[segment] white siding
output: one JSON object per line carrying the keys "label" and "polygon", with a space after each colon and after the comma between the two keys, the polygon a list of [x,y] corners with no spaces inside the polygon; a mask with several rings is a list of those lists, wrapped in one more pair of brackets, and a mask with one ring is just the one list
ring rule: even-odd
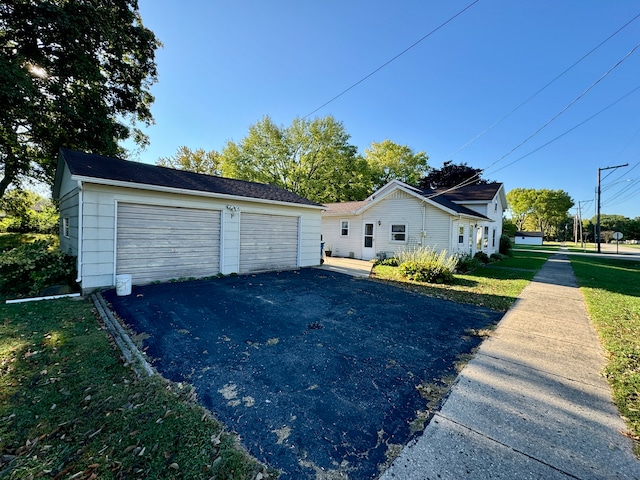
{"label": "white siding", "polygon": [[[60,228],[59,235],[61,251],[70,255],[77,256],[78,252],[78,227],[79,213],[78,215],[79,190],[76,188],[67,193],[61,198],[59,203],[60,217],[59,224]],[[69,234],[68,238],[64,236],[63,227],[64,218],[67,218],[69,223]]]}
{"label": "white siding", "polygon": [[[322,233],[326,246],[332,246],[332,255],[346,257],[352,252],[356,258],[363,258],[363,223],[374,223],[375,227],[374,248],[375,253],[383,252],[394,253],[403,248],[416,248],[422,246],[430,246],[439,251],[444,250],[451,251],[451,241],[452,217],[447,213],[436,207],[430,205],[413,196],[401,191],[395,191],[366,209],[361,215],[323,216],[322,223]],[[396,242],[391,239],[391,226],[397,224],[405,224],[407,228],[405,242]],[[340,220],[350,220],[350,230],[348,238],[340,235]]]}

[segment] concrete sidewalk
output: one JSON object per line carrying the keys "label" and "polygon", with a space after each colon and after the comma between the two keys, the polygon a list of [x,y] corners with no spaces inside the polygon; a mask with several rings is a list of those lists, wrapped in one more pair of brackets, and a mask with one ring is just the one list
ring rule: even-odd
{"label": "concrete sidewalk", "polygon": [[530,284],[524,289],[515,305],[504,317],[493,336],[483,343],[473,360],[463,369],[442,408],[433,418],[420,438],[407,446],[393,464],[380,478],[384,480],[469,479],[503,478],[508,479],[640,479],[640,462],[632,453],[632,441],[620,433],[628,430],[612,402],[610,388],[601,374],[604,363],[603,352],[586,312],[582,295],[566,255],[558,254],[549,259]]}
{"label": "concrete sidewalk", "polygon": [[323,265],[318,268],[332,271],[349,275],[358,278],[369,278],[373,266],[373,262],[349,258],[337,257],[325,257]]}

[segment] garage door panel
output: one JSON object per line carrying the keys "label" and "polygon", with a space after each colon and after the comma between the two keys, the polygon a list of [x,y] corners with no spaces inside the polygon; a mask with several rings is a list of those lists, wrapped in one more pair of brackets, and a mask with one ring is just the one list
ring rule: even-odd
{"label": "garage door panel", "polygon": [[298,217],[291,217],[287,216],[243,213],[241,217],[240,228],[240,272],[244,273],[256,271],[287,269],[298,268],[298,229],[299,222]]}
{"label": "garage door panel", "polygon": [[220,211],[215,211],[165,206],[156,206],[122,203],[118,205],[117,255],[116,272],[131,274],[134,285],[185,277],[203,277],[217,274],[220,270]]}

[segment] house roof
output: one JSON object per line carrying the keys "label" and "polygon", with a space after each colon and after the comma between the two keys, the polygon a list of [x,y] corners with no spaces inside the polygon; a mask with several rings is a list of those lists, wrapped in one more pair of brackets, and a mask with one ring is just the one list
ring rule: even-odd
{"label": "house roof", "polygon": [[446,189],[436,189],[435,193],[443,193],[449,200],[456,202],[488,202],[492,200],[499,191],[502,186],[502,183],[493,182],[493,183],[470,185],[457,188],[454,190],[447,191]]}
{"label": "house roof", "polygon": [[[435,190],[417,188],[392,179],[392,181],[380,189],[364,201],[346,202],[325,204],[326,209],[324,214],[328,215],[355,214],[367,208],[377,200],[383,198],[394,189],[399,188],[416,197],[440,207],[452,214],[462,215],[485,220],[490,220],[489,218],[471,209],[457,203],[455,201],[466,201],[470,200],[461,195],[456,196],[461,199],[454,201],[449,193],[453,192],[442,193]],[[482,194],[487,198],[485,202],[492,201],[496,193],[502,185],[498,183],[496,188],[492,187],[485,190],[494,192],[490,197],[487,193]],[[477,194],[471,197],[474,201],[481,196],[479,188]]]}
{"label": "house roof", "polygon": [[171,189],[186,190],[196,193],[205,193],[223,196],[242,197],[267,201],[290,203],[308,206],[322,207],[318,204],[277,186],[202,174],[137,162],[129,161],[117,158],[85,153],[64,148],[60,148],[60,156],[66,163],[72,175],[82,180],[95,179],[97,183],[118,184],[125,183],[137,185],[164,187]]}

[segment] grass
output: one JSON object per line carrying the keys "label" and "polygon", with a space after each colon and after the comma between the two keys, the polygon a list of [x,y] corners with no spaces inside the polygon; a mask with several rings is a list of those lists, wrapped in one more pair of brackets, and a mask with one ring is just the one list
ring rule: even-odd
{"label": "grass", "polygon": [[139,380],[122,361],[97,319],[90,303],[85,300],[62,299],[53,301],[0,305],[0,477],[13,479],[54,478],[112,479],[119,478],[230,478],[239,479],[274,478],[274,472],[268,472],[240,448],[236,437],[224,431],[220,423],[194,402],[191,388],[165,381],[158,376]]}
{"label": "grass", "polygon": [[395,284],[429,296],[447,299],[457,302],[484,306],[496,311],[507,311],[514,302],[522,290],[528,283],[550,255],[545,253],[527,252],[514,252],[513,256],[477,269],[465,275],[456,274],[452,285],[440,285],[409,281],[402,277],[397,267],[379,265],[374,267],[374,278]]}
{"label": "grass", "polygon": [[571,256],[571,263],[584,295],[589,314],[608,356],[605,374],[611,386],[614,400],[621,414],[626,420],[634,440],[635,452],[640,457],[640,281],[640,262],[636,261],[589,257],[579,257]]}

